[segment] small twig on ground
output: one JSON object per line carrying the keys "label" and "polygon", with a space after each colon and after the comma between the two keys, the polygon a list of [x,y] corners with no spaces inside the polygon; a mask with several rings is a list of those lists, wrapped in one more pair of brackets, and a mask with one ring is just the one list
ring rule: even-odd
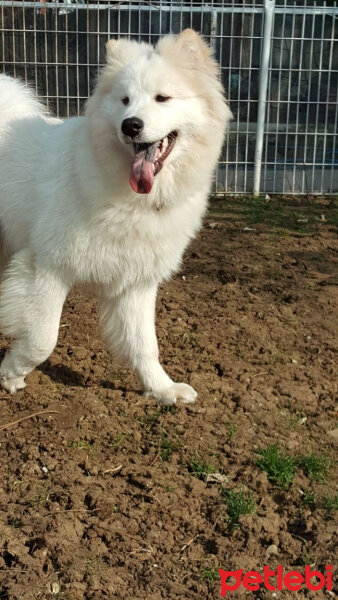
{"label": "small twig on ground", "polygon": [[153,550],[151,549],[143,548],[139,548],[139,549],[129,552],[129,555],[133,555],[142,552],[144,552],[148,554],[152,554],[153,552]]}
{"label": "small twig on ground", "polygon": [[180,552],[182,552],[194,542],[199,536],[200,535],[198,535],[194,537],[190,540],[184,545],[182,547],[180,550]]}
{"label": "small twig on ground", "polygon": [[143,494],[147,497],[151,498],[155,500],[161,505],[162,505],[161,501],[153,494],[149,493],[150,494]]}
{"label": "small twig on ground", "polygon": [[3,424],[5,425],[0,425],[0,431],[12,426],[16,425],[23,421],[27,420],[36,416],[52,414],[59,414],[59,412],[57,411],[52,410],[49,410],[45,411],[39,411],[26,416],[9,423]]}
{"label": "small twig on ground", "polygon": [[252,378],[261,376],[269,373],[267,372],[269,371],[265,371],[252,375]]}
{"label": "small twig on ground", "polygon": [[104,471],[103,470],[103,474],[109,474],[107,473],[116,474],[122,470],[123,466],[121,463],[120,465],[114,468],[108,469]]}

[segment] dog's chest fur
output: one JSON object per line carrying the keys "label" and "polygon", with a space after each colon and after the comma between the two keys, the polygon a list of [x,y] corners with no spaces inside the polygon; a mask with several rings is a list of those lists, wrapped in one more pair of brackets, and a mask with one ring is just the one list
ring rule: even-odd
{"label": "dog's chest fur", "polygon": [[131,211],[126,207],[112,208],[104,211],[92,221],[81,223],[74,227],[74,223],[64,230],[62,237],[52,237],[44,242],[50,246],[48,254],[52,259],[54,268],[66,275],[71,283],[87,283],[114,287],[116,293],[131,285],[156,284],[170,277],[179,266],[182,253],[199,226],[204,207],[200,201],[193,207],[188,205],[182,210],[175,208],[160,211],[138,208]]}

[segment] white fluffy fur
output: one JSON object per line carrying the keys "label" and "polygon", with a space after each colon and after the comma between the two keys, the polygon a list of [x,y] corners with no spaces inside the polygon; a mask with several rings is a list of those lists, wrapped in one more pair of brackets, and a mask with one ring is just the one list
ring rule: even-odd
{"label": "white fluffy fur", "polygon": [[[196,393],[188,384],[173,382],[160,365],[155,329],[155,299],[158,285],[179,267],[183,251],[200,226],[205,209],[213,171],[222,145],[225,126],[231,115],[224,99],[215,63],[202,39],[190,29],[175,38],[167,36],[156,47],[127,41],[110,41],[107,45],[107,64],[88,103],[85,115],[62,122],[52,118],[24,85],[6,76],[0,76],[0,209],[2,264],[8,262],[3,281],[0,302],[0,323],[2,332],[16,339],[1,364],[0,374],[2,387],[11,392],[23,388],[25,376],[50,355],[56,343],[62,306],[69,290],[76,283],[88,284],[95,290],[100,302],[103,331],[110,347],[119,353],[138,373],[146,392],[167,404],[195,401]],[[128,183],[133,151],[121,132],[122,120],[135,115],[145,122],[142,141],[152,141],[163,138],[172,130],[178,130],[177,141],[148,195],[135,194]],[[168,95],[172,99],[162,104],[155,101],[156,94]],[[121,101],[126,95],[131,99],[127,107]]]}

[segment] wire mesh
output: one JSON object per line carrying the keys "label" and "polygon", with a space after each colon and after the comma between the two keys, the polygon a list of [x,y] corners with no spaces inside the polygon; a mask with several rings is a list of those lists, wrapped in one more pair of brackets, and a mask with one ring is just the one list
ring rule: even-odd
{"label": "wire mesh", "polygon": [[[186,1],[123,2],[72,0],[53,2],[8,0],[0,2],[0,63],[3,72],[21,78],[30,83],[52,112],[62,117],[81,114],[85,102],[92,90],[100,68],[104,63],[106,41],[111,37],[123,37],[155,43],[162,34],[179,32],[186,27],[191,27],[202,33],[211,45],[220,64],[223,83],[234,117],[227,133],[215,180],[215,192],[243,194],[252,192],[257,120],[259,80],[263,39],[264,1]],[[272,37],[260,193],[338,193],[338,151],[336,140],[338,113],[338,10],[336,0],[276,0]]]}

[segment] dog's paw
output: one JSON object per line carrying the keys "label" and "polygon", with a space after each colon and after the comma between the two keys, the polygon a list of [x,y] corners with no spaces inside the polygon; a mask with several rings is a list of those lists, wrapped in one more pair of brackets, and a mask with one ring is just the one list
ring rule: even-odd
{"label": "dog's paw", "polygon": [[147,392],[146,395],[155,397],[161,404],[169,406],[181,402],[186,404],[195,402],[197,398],[197,392],[190,385],[183,383],[173,383],[173,384],[160,391],[156,392]]}
{"label": "dog's paw", "polygon": [[1,376],[0,381],[1,387],[11,394],[13,394],[19,390],[26,388],[26,384],[23,376],[19,377],[14,377],[10,378],[10,377]]}

